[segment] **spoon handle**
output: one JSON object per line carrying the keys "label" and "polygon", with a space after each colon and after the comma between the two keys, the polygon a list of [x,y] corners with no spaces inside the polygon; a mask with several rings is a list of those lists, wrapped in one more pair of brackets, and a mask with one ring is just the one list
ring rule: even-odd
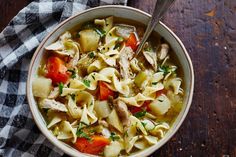
{"label": "spoon handle", "polygon": [[149,36],[152,32],[155,27],[159,21],[160,19],[169,8],[171,5],[175,0],[157,0],[152,16],[149,22],[143,37],[137,49],[134,57],[138,55],[142,49],[142,48]]}

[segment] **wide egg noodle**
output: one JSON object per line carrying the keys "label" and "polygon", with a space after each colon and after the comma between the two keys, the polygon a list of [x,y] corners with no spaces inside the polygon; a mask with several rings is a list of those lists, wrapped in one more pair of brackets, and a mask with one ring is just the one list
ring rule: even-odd
{"label": "wide egg noodle", "polygon": [[125,146],[126,152],[129,153],[130,153],[130,152],[132,149],[134,145],[139,138],[139,136],[137,136],[133,137],[128,139],[130,140],[126,141]]}
{"label": "wide egg noodle", "polygon": [[129,95],[130,89],[129,91],[129,86],[124,82],[119,81],[116,75],[113,75],[112,79],[113,83],[114,86],[117,91],[122,94],[126,96]]}
{"label": "wide egg noodle", "polygon": [[148,140],[146,140],[142,138],[143,139],[139,139],[139,140],[135,142],[134,147],[138,149],[142,150],[148,147],[149,147],[149,143],[146,141]]}
{"label": "wide egg noodle", "polygon": [[144,137],[150,145],[158,144],[157,143],[157,138],[154,136],[148,135],[150,136],[144,136]]}
{"label": "wide egg noodle", "polygon": [[177,94],[182,93],[183,89],[181,89],[181,85],[182,81],[181,78],[171,78],[166,82],[166,86],[168,87],[171,86],[173,88],[174,92],[174,94]]}
{"label": "wide egg noodle", "polygon": [[73,128],[69,122],[67,121],[62,121],[60,124],[59,129],[60,127],[59,135],[58,133],[57,139],[62,140],[66,140],[71,139],[71,142],[74,143],[75,143],[77,139],[76,132],[77,128]]}
{"label": "wide egg noodle", "polygon": [[145,119],[140,122],[143,124],[145,124],[144,128],[148,131],[153,130],[155,127],[155,125],[151,120]]}
{"label": "wide egg noodle", "polygon": [[[106,35],[105,39],[105,43],[107,43],[116,42],[119,37],[116,35],[116,31],[117,27],[113,27]],[[110,47],[113,48],[115,47]]]}
{"label": "wide egg noodle", "polygon": [[87,72],[90,73],[99,71],[105,67],[106,67],[106,63],[105,65],[104,62],[102,59],[98,59],[96,60],[91,64],[88,66]]}
{"label": "wide egg noodle", "polygon": [[163,123],[156,125],[154,129],[150,131],[151,134],[157,136],[161,138],[163,138],[166,131],[170,129],[170,128],[169,124],[168,124],[164,122]]}
{"label": "wide egg noodle", "polygon": [[81,91],[77,93],[76,98],[76,103],[80,105],[80,106],[87,105],[88,107],[88,109],[92,107],[92,110],[89,111],[92,112],[94,104],[94,98],[89,92],[85,91]]}
{"label": "wide egg noodle", "polygon": [[98,120],[96,116],[95,117],[94,113],[90,113],[87,108],[86,105],[84,105],[81,118],[80,122],[81,122],[88,125],[93,124]]}
{"label": "wide egg noodle", "polygon": [[86,89],[86,85],[81,81],[78,79],[71,79],[70,82],[70,88],[77,89],[80,91],[85,90]]}
{"label": "wide egg noodle", "polygon": [[44,48],[47,50],[51,50],[61,55],[69,56],[73,57],[74,55],[79,53],[79,46],[80,48],[79,44],[71,39],[71,35],[68,31],[66,32],[62,35],[60,36],[59,40],[58,40],[50,45]]}
{"label": "wide egg noodle", "polygon": [[155,99],[156,95],[156,92],[161,90],[164,89],[164,85],[161,83],[157,83],[157,84],[151,87],[146,87],[143,92],[143,96],[144,95],[148,97],[152,97],[151,98]]}
{"label": "wide egg noodle", "polygon": [[110,67],[108,67],[103,69],[98,73],[110,79],[114,76],[113,75],[119,76],[119,71],[118,73],[117,69]]}
{"label": "wide egg noodle", "polygon": [[[63,88],[63,90],[61,96],[65,96],[71,94],[81,91],[86,90],[84,89],[95,90],[97,88],[98,82],[99,81],[103,81],[109,83],[111,83],[111,80],[110,80],[105,76],[96,72],[92,72],[94,73],[91,73],[87,76],[86,76],[84,80],[76,79],[71,79],[70,82],[70,88]],[[84,82],[87,81],[88,85]]]}
{"label": "wide egg noodle", "polygon": [[133,58],[130,62],[131,69],[135,72],[137,73],[137,72],[141,71],[141,70],[138,64],[138,60],[135,58]]}
{"label": "wide egg noodle", "polygon": [[68,111],[70,116],[75,119],[79,119],[81,117],[82,113],[82,112],[81,108],[77,106],[75,101],[70,97],[72,96],[69,96],[68,105],[67,104]]}
{"label": "wide egg noodle", "polygon": [[64,96],[76,93],[76,92],[81,91],[79,89],[69,88],[63,88],[62,91],[61,96]]}
{"label": "wide egg noodle", "polygon": [[164,72],[158,72],[154,74],[150,80],[152,84],[153,82],[154,84],[159,82],[160,81],[164,78]]}
{"label": "wide egg noodle", "polygon": [[129,98],[125,97],[119,97],[120,100],[124,101],[127,105],[132,106],[141,107],[144,101],[153,100],[154,100],[153,98],[149,97],[146,96],[140,93],[139,92],[136,96],[132,97],[127,97]]}
{"label": "wide egg noodle", "polygon": [[106,77],[105,76],[95,72],[94,72],[90,74],[85,78],[90,81],[90,83],[89,87],[86,87],[90,90],[95,90],[97,87],[98,81],[103,81],[109,83],[111,83],[111,80],[110,80]]}
{"label": "wide egg noodle", "polygon": [[99,53],[98,56],[108,65],[114,67],[117,65],[117,61],[116,63],[118,57],[120,56],[118,54],[120,53],[116,50],[111,50],[105,53]]}
{"label": "wide egg noodle", "polygon": [[58,114],[54,114],[53,118],[51,120],[47,126],[48,129],[57,124],[63,120],[62,116],[61,116]]}
{"label": "wide egg noodle", "polygon": [[105,53],[111,50],[113,50],[119,37],[115,34],[116,27],[113,27],[106,35],[105,40],[105,44],[101,46],[98,48],[101,53]]}
{"label": "wide egg noodle", "polygon": [[129,86],[126,84],[129,84],[130,81],[128,80],[120,81],[118,78],[118,76],[120,76],[118,71],[114,68],[109,67],[107,68],[102,69],[102,70],[98,73],[112,80],[112,84],[108,86],[110,87],[109,88],[113,90],[113,91],[117,91],[122,94],[124,95],[128,95],[130,91]]}
{"label": "wide egg noodle", "polygon": [[143,125],[139,119],[133,116],[130,116],[130,120],[132,125],[136,125],[136,128],[140,130],[144,135],[147,135],[147,132]]}

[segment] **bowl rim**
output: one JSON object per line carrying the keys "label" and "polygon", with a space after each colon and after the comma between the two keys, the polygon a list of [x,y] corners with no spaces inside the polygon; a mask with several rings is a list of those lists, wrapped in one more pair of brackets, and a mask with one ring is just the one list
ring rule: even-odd
{"label": "bowl rim", "polygon": [[[50,136],[48,130],[45,131],[40,124],[40,119],[36,119],[35,117],[34,106],[31,100],[30,95],[30,81],[32,73],[32,69],[39,52],[43,47],[45,43],[48,39],[54,33],[61,27],[71,20],[81,15],[98,9],[113,8],[120,8],[134,11],[142,14],[148,17],[150,19],[151,15],[139,9],[128,6],[116,5],[105,5],[87,9],[83,11],[79,12],[63,21],[56,26],[42,41],[37,48],[34,53],[29,66],[28,77],[27,75],[26,92],[27,98],[32,115],[33,118],[37,126],[43,135],[55,146],[65,153],[71,156],[76,156],[73,153],[66,149],[63,149],[61,145],[55,142]],[[190,86],[189,95],[186,99],[186,106],[183,112],[183,114],[176,126],[169,134],[169,135],[164,137],[161,142],[160,142],[158,147],[155,147],[145,154],[145,157],[149,155],[160,148],[170,140],[173,136],[179,129],[186,117],[189,111],[192,102],[194,87],[194,72],[192,62],[188,53],[183,43],[182,42],[174,32],[162,22],[160,21],[159,23],[162,27],[168,31],[171,36],[175,39],[181,48],[187,60],[186,60],[190,70]],[[81,156],[88,156],[88,155],[81,152]],[[142,152],[136,154],[138,155],[144,151],[140,151]]]}

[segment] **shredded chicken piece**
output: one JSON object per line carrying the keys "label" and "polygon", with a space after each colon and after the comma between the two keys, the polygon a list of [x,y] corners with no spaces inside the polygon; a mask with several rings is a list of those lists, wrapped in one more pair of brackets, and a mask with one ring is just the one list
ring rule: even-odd
{"label": "shredded chicken piece", "polygon": [[40,107],[43,108],[50,109],[58,111],[67,112],[68,110],[64,104],[60,102],[53,100],[47,99],[46,99],[42,100],[42,102],[40,103]]}
{"label": "shredded chicken piece", "polygon": [[117,24],[116,27],[117,25],[116,33],[117,35],[124,38],[124,39],[128,39],[130,35],[132,32],[136,32],[136,28],[134,26],[123,24]]}
{"label": "shredded chicken piece", "polygon": [[59,95],[59,87],[55,87],[50,93],[48,97],[50,99],[54,99],[58,97]]}
{"label": "shredded chicken piece", "polygon": [[130,62],[129,60],[133,58],[134,53],[132,49],[129,47],[125,47],[121,50],[120,55],[120,57],[119,61],[120,69],[121,76],[125,79],[127,79],[133,76],[131,76]]}
{"label": "shredded chicken piece", "polygon": [[68,67],[74,68],[73,67],[77,66],[80,56],[78,52],[77,52],[73,58],[72,57],[68,64]]}
{"label": "shredded chicken piece", "polygon": [[146,59],[147,60],[149,64],[151,64],[155,72],[156,70],[157,72],[157,56],[155,52],[153,52],[143,51],[143,54]]}
{"label": "shredded chicken piece", "polygon": [[158,55],[159,59],[161,60],[165,59],[168,53],[169,49],[169,48],[168,44],[161,44],[161,49]]}
{"label": "shredded chicken piece", "polygon": [[116,110],[119,117],[120,117],[121,121],[124,126],[128,126],[129,124],[129,114],[127,106],[123,101],[119,100],[115,103],[114,102],[114,106]]}

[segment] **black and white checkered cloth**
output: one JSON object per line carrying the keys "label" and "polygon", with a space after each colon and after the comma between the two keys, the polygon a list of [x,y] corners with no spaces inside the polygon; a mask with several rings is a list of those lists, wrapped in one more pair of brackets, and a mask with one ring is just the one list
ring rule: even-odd
{"label": "black and white checkered cloth", "polygon": [[32,118],[26,97],[26,83],[29,64],[32,56],[36,48],[46,35],[50,32],[63,20],[72,15],[88,8],[100,5],[113,4],[126,5],[126,0],[38,0],[32,2],[18,13],[4,30],[0,33],[0,156],[15,157],[23,156],[26,157],[32,157],[37,156],[44,157],[51,156],[49,157],[64,156],[63,152],[51,144],[39,131]]}

